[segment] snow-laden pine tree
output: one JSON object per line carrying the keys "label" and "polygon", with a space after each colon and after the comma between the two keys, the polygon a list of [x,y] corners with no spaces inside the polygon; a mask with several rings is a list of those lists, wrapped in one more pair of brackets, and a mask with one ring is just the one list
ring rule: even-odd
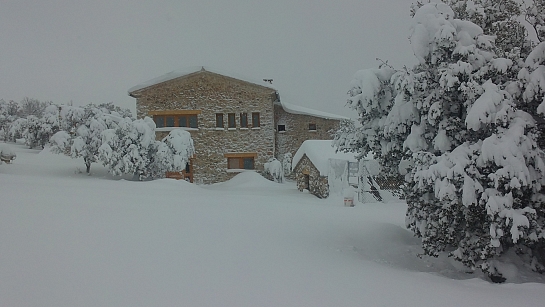
{"label": "snow-laden pine tree", "polygon": [[355,75],[348,104],[359,113],[361,126],[355,133],[357,140],[347,144],[356,144],[361,156],[372,150],[387,173],[405,175],[405,192],[408,204],[407,227],[421,238],[425,254],[436,256],[446,250],[456,259],[473,269],[479,268],[491,275],[502,279],[494,264],[496,259],[509,250],[523,251],[536,270],[544,269],[536,260],[544,240],[543,226],[544,202],[540,191],[544,183],[545,169],[543,152],[537,147],[534,118],[518,107],[516,99],[520,88],[516,82],[505,76],[514,65],[513,60],[497,57],[496,52],[495,37],[484,34],[480,26],[468,21],[454,18],[455,12],[445,3],[422,5],[414,14],[410,41],[419,63],[414,68],[396,71],[388,67],[361,71]]}

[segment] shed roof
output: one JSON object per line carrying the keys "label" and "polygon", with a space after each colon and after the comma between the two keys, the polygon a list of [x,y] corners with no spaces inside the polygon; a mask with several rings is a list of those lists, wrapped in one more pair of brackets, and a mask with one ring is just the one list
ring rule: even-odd
{"label": "shed roof", "polygon": [[296,105],[286,102],[281,96],[281,99],[275,103],[281,106],[286,112],[294,114],[306,115],[323,118],[328,119],[347,120],[350,118],[339,115],[325,112]]}
{"label": "shed roof", "polygon": [[303,156],[306,155],[318,170],[322,176],[328,175],[329,161],[330,159],[343,160],[353,162],[357,161],[355,158],[353,153],[348,153],[336,152],[336,148],[333,145],[333,140],[305,140],[297,151],[292,160],[292,167],[295,168],[295,167]]}

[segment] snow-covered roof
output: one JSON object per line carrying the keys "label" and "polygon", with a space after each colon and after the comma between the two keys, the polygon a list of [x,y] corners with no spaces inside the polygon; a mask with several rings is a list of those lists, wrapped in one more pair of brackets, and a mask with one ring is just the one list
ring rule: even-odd
{"label": "snow-covered roof", "polygon": [[355,158],[353,153],[349,153],[335,152],[336,148],[331,145],[333,145],[332,140],[305,140],[292,159],[292,168],[294,168],[303,156],[306,155],[318,170],[322,176],[328,176],[329,161],[330,159],[343,160],[354,162],[358,161]]}
{"label": "snow-covered roof", "polygon": [[171,80],[191,74],[196,73],[202,71],[206,71],[226,76],[258,85],[276,90],[270,83],[261,80],[249,78],[228,72],[223,72],[217,69],[204,66],[195,66],[193,67],[189,67],[178,70],[175,70],[155,78],[149,80],[139,84],[129,89],[128,92],[130,94],[136,91]]}
{"label": "snow-covered roof", "polygon": [[[141,83],[133,87],[128,90],[129,95],[132,95],[132,93],[146,88],[155,85],[198,72],[205,71],[214,73],[240,80],[275,90],[278,91],[272,84],[261,79],[250,78],[236,74],[231,72],[227,72],[205,66],[195,66],[191,67],[185,68],[179,70],[175,70],[160,76]],[[334,119],[341,120],[348,119],[350,118],[338,115],[295,105],[285,101],[285,97],[282,96],[280,100],[275,103],[281,106],[287,113],[306,115],[329,119]]]}
{"label": "snow-covered roof", "polygon": [[286,112],[294,114],[308,115],[311,116],[329,119],[347,120],[350,118],[339,115],[320,111],[292,104],[284,101],[281,96],[281,99],[274,103],[281,106]]}

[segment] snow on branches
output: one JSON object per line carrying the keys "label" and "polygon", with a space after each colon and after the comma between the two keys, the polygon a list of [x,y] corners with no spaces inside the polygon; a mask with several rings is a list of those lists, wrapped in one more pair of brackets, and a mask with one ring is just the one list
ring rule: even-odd
{"label": "snow on branches", "polygon": [[[526,60],[501,57],[495,36],[487,35],[479,25],[454,17],[462,15],[461,6],[454,11],[444,3],[421,4],[414,14],[410,39],[418,64],[411,69],[395,70],[384,65],[378,69],[368,69],[356,73],[349,92],[348,105],[358,113],[361,126],[350,132],[339,132],[335,139],[342,149],[357,151],[360,157],[372,151],[386,174],[406,177],[405,191],[408,207],[406,222],[408,228],[421,238],[425,254],[435,256],[448,249],[453,257],[473,269],[479,268],[494,276],[499,275],[494,264],[495,259],[514,247],[524,251],[534,260],[542,252],[537,248],[545,243],[545,197],[542,189],[545,184],[545,155],[537,142],[539,134],[534,115],[545,113],[543,102],[545,46],[539,45]],[[465,10],[474,10],[473,17],[480,13],[485,0],[474,2],[467,1]],[[525,63],[517,78],[514,70],[521,67],[520,63]],[[545,269],[531,260],[536,270]],[[539,101],[531,106],[523,101]],[[500,16],[502,20],[510,22],[510,18]]]}
{"label": "snow on branches", "polygon": [[132,174],[137,180],[151,179],[164,176],[167,171],[180,171],[184,169],[190,158],[194,153],[193,143],[189,133],[181,129],[175,129],[170,132],[168,136],[163,139],[163,142],[155,140],[155,124],[151,118],[147,117],[143,119],[133,120],[127,118],[123,119],[115,129],[107,129],[102,134],[102,144],[99,149],[99,159],[108,169],[113,175]]}

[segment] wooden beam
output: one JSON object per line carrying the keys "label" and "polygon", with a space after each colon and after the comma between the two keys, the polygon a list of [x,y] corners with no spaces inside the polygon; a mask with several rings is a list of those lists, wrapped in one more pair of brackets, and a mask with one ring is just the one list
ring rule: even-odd
{"label": "wooden beam", "polygon": [[224,157],[229,158],[246,158],[253,157],[254,159],[257,158],[257,153],[253,152],[240,153],[236,152],[238,153],[226,153],[225,152]]}
{"label": "wooden beam", "polygon": [[161,110],[159,111],[148,111],[148,114],[151,115],[167,115],[165,116],[172,115],[191,115],[200,114],[203,112],[200,110]]}

